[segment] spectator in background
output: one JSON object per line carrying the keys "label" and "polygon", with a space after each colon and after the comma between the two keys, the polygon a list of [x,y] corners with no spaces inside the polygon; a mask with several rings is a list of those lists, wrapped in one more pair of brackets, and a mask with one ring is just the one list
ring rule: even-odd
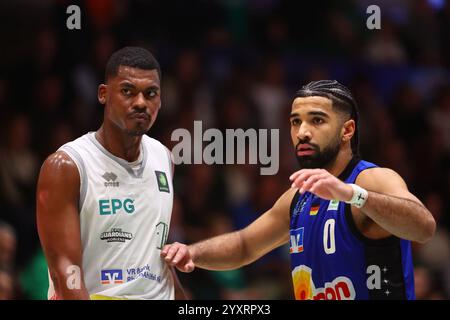
{"label": "spectator in background", "polygon": [[289,97],[285,85],[285,79],[284,68],[280,60],[275,58],[265,60],[261,67],[262,73],[260,80],[257,81],[252,91],[252,97],[254,100],[259,114],[261,118],[261,124],[263,128],[278,128],[284,114],[282,112],[286,109],[284,108],[289,102]]}
{"label": "spectator in background", "polygon": [[432,291],[432,283],[431,276],[427,268],[421,267],[415,267],[414,270],[414,280],[416,299],[419,300],[428,300]]}
{"label": "spectator in background", "polygon": [[406,30],[406,39],[413,59],[417,65],[428,66],[434,66],[438,65],[442,62],[442,58],[440,54],[441,48],[439,24],[439,20],[436,18],[436,14],[431,4],[432,1],[424,0],[418,0],[416,1],[412,1],[410,18]]}
{"label": "spectator in background", "polygon": [[[190,165],[186,169],[185,177],[180,179],[179,183],[183,190],[180,194],[181,202],[184,208],[184,226],[187,230],[186,237],[191,241],[196,241],[203,238],[207,231],[209,222],[208,213],[213,211],[223,206],[225,195],[218,190],[224,190],[220,179],[217,179],[215,167],[206,165]],[[192,196],[191,190],[195,190],[195,196]]]}
{"label": "spectator in background", "polygon": [[15,289],[14,291],[15,283],[12,271],[15,270],[15,265],[16,243],[17,242],[15,230],[8,224],[0,220],[0,300],[10,300],[15,298]]}
{"label": "spectator in background", "polygon": [[0,268],[0,300],[13,300],[15,297],[14,292],[15,294],[13,277],[10,272],[10,271]]}
{"label": "spectator in background", "polygon": [[14,229],[8,224],[0,220],[0,268],[3,269],[10,270],[14,269],[15,264],[16,244],[17,240],[16,239],[16,234]]}
{"label": "spectator in background", "polygon": [[432,212],[437,224],[435,235],[428,243],[420,245],[416,244],[415,249],[417,256],[417,260],[432,273],[437,275],[442,278],[447,270],[450,269],[450,233],[443,227],[442,227],[440,222],[445,210],[443,201],[439,193],[435,192],[430,192],[425,199],[424,203],[430,210]]}
{"label": "spectator in background", "polygon": [[29,117],[23,114],[11,116],[9,122],[6,127],[8,133],[2,147],[0,147],[0,203],[2,203],[2,211],[0,214],[0,219],[4,220],[10,224],[16,230],[18,239],[18,263],[21,265],[24,261],[32,252],[35,248],[35,241],[37,238],[33,205],[34,201],[34,190],[38,172],[38,159],[31,145],[31,130]]}
{"label": "spectator in background", "polygon": [[441,286],[438,282],[438,277],[425,267],[419,265],[414,268],[415,281],[415,285],[416,299],[419,300],[442,300],[446,299],[442,291]]}
{"label": "spectator in background", "polygon": [[450,25],[450,1],[445,1],[444,6],[444,7],[441,13],[439,13],[440,19],[440,34],[441,38],[440,41],[443,47],[443,58],[446,59],[443,64],[444,65],[448,68],[450,67],[450,28],[447,27]]}
{"label": "spectator in background", "polygon": [[407,59],[407,56],[403,46],[400,42],[395,31],[395,27],[391,21],[385,20],[382,24],[382,28],[378,32],[374,32],[373,35],[366,46],[366,54],[369,61],[375,64],[388,65],[400,65],[405,63]]}
{"label": "spectator in background", "polygon": [[28,116],[24,115],[12,116],[7,129],[8,134],[4,145],[0,151],[0,185],[1,195],[9,208],[13,210],[21,208],[32,201],[34,194],[34,185],[36,180],[38,167],[37,157],[31,148],[30,142],[31,136],[31,130]]}
{"label": "spectator in background", "polygon": [[32,74],[41,76],[49,73],[50,72],[55,72],[61,67],[60,44],[58,36],[55,30],[52,26],[48,25],[48,26],[41,28],[36,34],[33,52],[32,68],[34,69]]}
{"label": "spectator in background", "polygon": [[98,108],[97,99],[97,84],[101,82],[103,69],[106,64],[109,57],[113,52],[116,46],[116,40],[112,34],[105,32],[97,36],[94,42],[93,47],[87,59],[82,61],[75,66],[71,75],[71,80],[75,94],[78,103],[74,107],[78,108],[72,111],[79,115],[74,119],[78,120],[78,123],[89,122],[84,124],[84,127],[88,127],[90,128],[98,124],[93,122],[93,120],[101,120],[101,108]]}
{"label": "spectator in background", "polygon": [[392,101],[390,104],[391,108],[390,108],[399,138],[406,142],[406,146],[410,148],[417,140],[424,136],[428,129],[426,118],[426,111],[424,108],[424,102],[418,92],[412,86],[407,83],[401,83],[395,91]]}
{"label": "spectator in background", "polygon": [[38,151],[39,157],[43,157],[53,151],[47,143],[51,139],[53,127],[51,124],[60,122],[58,121],[66,116],[64,100],[67,94],[63,76],[57,73],[53,73],[42,77],[34,88],[33,97],[33,109],[31,113],[31,118],[40,120],[33,122],[33,131],[38,134],[34,135],[33,143],[35,144]]}
{"label": "spectator in background", "polygon": [[0,77],[0,112],[4,112],[4,110],[6,107],[8,103],[8,97],[7,91],[9,90],[8,86],[9,82],[7,80]]}
{"label": "spectator in background", "polygon": [[450,86],[444,86],[437,92],[435,104],[432,106],[432,110],[429,114],[429,119],[430,125],[435,132],[439,135],[441,148],[448,154],[450,154]]}
{"label": "spectator in background", "polygon": [[204,123],[204,127],[214,126],[214,111],[212,108],[212,98],[210,85],[205,80],[204,74],[205,70],[201,67],[201,58],[197,50],[191,49],[183,49],[176,58],[172,75],[170,73],[162,84],[165,88],[165,92],[163,98],[167,98],[167,114],[174,117],[175,112],[179,112],[188,107],[190,107],[193,113],[195,119],[202,119]]}

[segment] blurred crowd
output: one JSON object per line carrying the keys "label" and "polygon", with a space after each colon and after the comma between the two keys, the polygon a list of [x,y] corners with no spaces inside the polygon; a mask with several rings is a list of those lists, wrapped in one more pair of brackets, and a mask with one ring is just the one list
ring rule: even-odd
{"label": "blurred crowd", "polygon": [[[0,299],[45,299],[48,280],[46,264],[38,239],[35,220],[35,189],[40,166],[45,158],[63,144],[99,127],[104,110],[97,100],[97,86],[102,82],[105,65],[112,52],[126,45],[141,46],[151,50],[162,66],[162,109],[149,135],[158,139],[171,149],[177,143],[171,140],[171,133],[178,128],[193,130],[193,120],[203,120],[203,128],[280,129],[280,171],[274,176],[260,176],[258,165],[180,165],[176,167],[174,183],[175,193],[170,240],[189,243],[246,226],[271,206],[290,185],[288,176],[298,168],[289,135],[289,114],[293,95],[300,86],[312,80],[336,79],[350,87],[359,105],[361,116],[361,153],[364,159],[395,170],[401,174],[410,189],[432,212],[437,222],[436,236],[426,245],[413,244],[415,267],[416,294],[418,299],[449,299],[450,293],[450,122],[450,0],[320,1],[246,0],[149,1],[81,0],[82,29],[69,31],[66,26],[68,0],[30,1],[0,1],[0,133],[0,279]],[[179,276],[191,298],[198,299],[293,299],[288,249],[285,245],[252,264],[234,271],[216,272],[201,270]],[[368,30],[366,7],[377,3],[381,9],[381,30]]]}

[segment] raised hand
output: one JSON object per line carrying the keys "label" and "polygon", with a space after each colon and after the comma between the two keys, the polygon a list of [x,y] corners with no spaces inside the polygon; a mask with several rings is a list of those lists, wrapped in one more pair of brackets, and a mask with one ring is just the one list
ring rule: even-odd
{"label": "raised hand", "polygon": [[353,190],[351,186],[343,182],[333,175],[324,169],[303,169],[296,172],[289,177],[292,182],[292,187],[298,188],[300,193],[310,192],[323,199],[331,200],[348,201],[352,198]]}

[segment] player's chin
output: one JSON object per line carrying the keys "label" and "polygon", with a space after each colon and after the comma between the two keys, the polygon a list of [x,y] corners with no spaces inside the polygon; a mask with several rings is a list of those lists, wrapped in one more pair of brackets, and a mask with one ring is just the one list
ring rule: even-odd
{"label": "player's chin", "polygon": [[134,136],[141,136],[147,133],[149,130],[151,126],[150,125],[142,126],[140,125],[139,125],[132,127],[127,130],[129,135]]}
{"label": "player's chin", "polygon": [[314,156],[298,156],[297,154],[297,160],[299,164],[302,169],[314,169],[319,167],[317,160]]}

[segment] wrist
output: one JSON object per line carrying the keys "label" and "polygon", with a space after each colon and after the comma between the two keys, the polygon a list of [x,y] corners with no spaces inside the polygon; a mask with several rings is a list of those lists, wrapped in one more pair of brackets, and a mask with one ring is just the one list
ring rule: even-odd
{"label": "wrist", "polygon": [[360,208],[364,206],[368,198],[368,191],[361,187],[355,184],[349,184],[349,185],[352,189],[353,190],[351,199],[345,202],[354,206],[358,208]]}
{"label": "wrist", "polygon": [[192,244],[187,246],[187,249],[189,253],[190,258],[194,263],[195,265],[196,255],[196,250],[195,245]]}
{"label": "wrist", "polygon": [[345,184],[346,188],[345,187],[346,193],[346,194],[341,201],[348,203],[349,202],[352,200],[354,193],[354,191],[351,185],[349,184]]}

